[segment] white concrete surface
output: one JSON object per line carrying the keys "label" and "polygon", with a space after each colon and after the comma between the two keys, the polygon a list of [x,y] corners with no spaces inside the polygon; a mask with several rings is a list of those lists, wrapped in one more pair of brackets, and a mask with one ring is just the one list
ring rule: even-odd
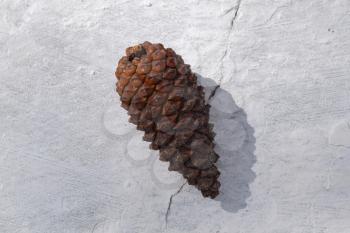
{"label": "white concrete surface", "polygon": [[[344,0],[229,0],[114,0],[51,0],[0,0],[0,233],[160,233],[350,233],[350,143],[349,139],[350,105],[350,0]],[[161,43],[176,50],[200,77],[209,92],[219,82],[221,86],[212,100],[212,120],[215,124],[217,151],[220,155],[222,193],[216,200],[204,199],[196,189],[187,185],[173,197],[166,225],[165,218],[170,196],[177,192],[184,180],[177,174],[166,171],[167,165],[157,160],[157,153],[148,150],[146,144],[140,141],[141,135],[130,125],[114,91],[114,71],[116,63],[126,47],[146,40]]]}

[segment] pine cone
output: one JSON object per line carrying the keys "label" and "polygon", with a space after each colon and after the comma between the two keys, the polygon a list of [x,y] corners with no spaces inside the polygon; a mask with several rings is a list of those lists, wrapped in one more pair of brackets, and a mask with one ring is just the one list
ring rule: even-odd
{"label": "pine cone", "polygon": [[212,130],[212,125],[208,123],[210,105],[205,104],[203,87],[197,84],[197,76],[191,72],[190,66],[184,63],[183,59],[170,48],[166,48],[161,44],[152,44],[148,42],[125,49],[127,54],[120,59],[115,73],[117,78],[116,91],[121,96],[122,107],[126,109],[130,117],[129,122],[137,125],[137,129],[145,132],[143,140],[151,142],[150,149],[160,150],[160,160],[170,162],[168,171],[178,171],[186,178],[189,184],[194,185],[201,191],[204,197],[215,198],[219,193],[220,184],[218,180],[220,173],[215,165],[219,156],[214,151],[214,134]]}

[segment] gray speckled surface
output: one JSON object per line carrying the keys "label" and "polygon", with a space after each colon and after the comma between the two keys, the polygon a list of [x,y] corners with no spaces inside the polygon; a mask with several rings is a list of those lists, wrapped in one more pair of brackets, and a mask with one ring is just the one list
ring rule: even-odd
{"label": "gray speckled surface", "polygon": [[[0,8],[0,233],[151,233],[160,232],[179,233],[350,233],[350,224],[350,2],[346,0],[218,1],[197,0],[169,1],[164,0],[86,1],[1,0]],[[141,134],[129,123],[114,90],[114,71],[116,63],[127,46],[145,41],[160,42],[181,54],[209,91],[219,82],[221,86],[212,100],[211,121],[215,123],[217,150],[221,157],[219,164],[221,170],[222,194],[216,200],[204,199],[196,189],[187,185],[173,197],[167,223],[165,218],[170,196],[177,192],[183,181],[179,174],[167,172],[167,164],[157,160],[157,153],[149,150],[147,144],[141,141]]]}

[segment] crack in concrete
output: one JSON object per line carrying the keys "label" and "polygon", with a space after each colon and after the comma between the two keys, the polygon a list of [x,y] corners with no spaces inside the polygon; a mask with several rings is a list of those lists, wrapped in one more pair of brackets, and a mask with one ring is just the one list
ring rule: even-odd
{"label": "crack in concrete", "polygon": [[282,8],[285,8],[289,6],[289,4],[287,5],[285,5],[277,7],[270,16],[265,22],[264,24],[266,24],[271,21],[274,16],[280,11],[281,11]]}
{"label": "crack in concrete", "polygon": [[231,31],[232,31],[234,24],[235,21],[238,15],[238,12],[240,8],[241,4],[241,1],[243,0],[239,0],[236,7],[235,6],[236,10],[235,13],[231,21]]}
{"label": "crack in concrete", "polygon": [[168,218],[168,217],[170,213],[172,202],[173,198],[181,192],[183,188],[187,183],[187,181],[183,183],[177,191],[176,193],[175,191],[175,193],[171,195],[169,201],[168,206],[165,217],[166,228],[167,228]]}
{"label": "crack in concrete", "polygon": [[227,43],[227,45],[224,52],[223,56],[220,59],[221,62],[220,67],[220,72],[219,85],[220,85],[224,75],[223,74],[223,61],[227,55],[228,54],[229,46],[229,42],[228,42],[234,29],[235,20],[237,19],[238,13],[239,12],[242,0],[238,0],[238,1],[236,6],[231,8],[226,11],[223,15],[225,15],[229,13],[234,9],[236,9],[236,10],[231,20],[230,25],[230,30],[226,39]]}
{"label": "crack in concrete", "polygon": [[91,233],[94,233],[98,224],[100,223],[98,221],[93,227]]}
{"label": "crack in concrete", "polygon": [[211,92],[208,98],[208,102],[207,100],[208,104],[209,102],[215,95],[218,88],[220,88],[220,85],[219,85],[215,86],[215,87]]}
{"label": "crack in concrete", "polygon": [[235,6],[234,6],[230,8],[224,12],[221,16],[224,16],[230,13],[231,11],[232,13],[232,9],[233,10],[237,7]]}

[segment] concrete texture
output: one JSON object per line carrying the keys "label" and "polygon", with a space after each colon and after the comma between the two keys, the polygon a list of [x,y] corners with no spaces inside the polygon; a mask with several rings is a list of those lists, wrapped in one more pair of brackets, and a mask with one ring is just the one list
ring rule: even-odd
{"label": "concrete texture", "polygon": [[[254,0],[203,0],[174,1],[162,0],[88,1],[0,0],[0,206],[0,233],[179,233],[350,233],[350,7],[349,0],[270,0],[266,1]],[[150,151],[133,125],[129,124],[114,90],[114,69],[125,48],[145,40],[162,43],[178,52],[199,76],[209,94],[217,84],[221,84],[212,100],[211,122],[215,123],[217,151],[221,157],[219,163],[221,171],[222,193],[216,200],[204,199],[196,189],[187,185],[178,174],[167,171],[167,164],[159,161],[156,152]]]}

